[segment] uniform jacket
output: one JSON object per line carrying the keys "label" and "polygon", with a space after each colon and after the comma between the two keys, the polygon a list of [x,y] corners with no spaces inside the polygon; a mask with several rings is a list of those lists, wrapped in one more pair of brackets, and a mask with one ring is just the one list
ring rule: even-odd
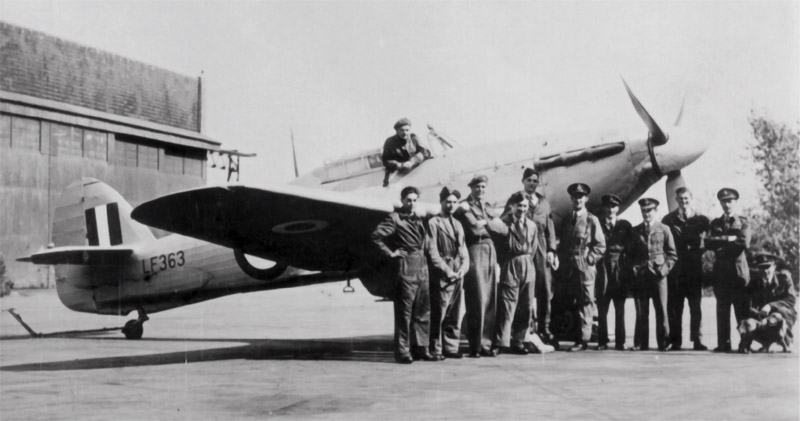
{"label": "uniform jacket", "polygon": [[749,223],[746,217],[742,216],[725,217],[724,215],[713,220],[710,225],[710,235],[706,242],[707,247],[715,252],[715,260],[713,272],[714,286],[718,288],[735,288],[747,286],[750,279],[749,267],[746,257],[746,251],[749,247],[750,235]]}
{"label": "uniform jacket", "polygon": [[523,225],[521,228],[517,223],[513,215],[509,214],[501,217],[502,226],[497,229],[497,234],[504,241],[498,241],[497,247],[498,259],[502,264],[509,261],[511,258],[522,255],[528,255],[532,258],[538,247],[538,231],[537,224],[527,217],[523,217]]}
{"label": "uniform jacket", "polygon": [[751,316],[758,318],[759,310],[767,304],[771,306],[770,314],[776,312],[780,314],[793,325],[796,318],[796,300],[795,291],[791,275],[788,271],[782,270],[774,273],[772,281],[768,283],[758,277],[754,278],[748,288],[751,299]]}
{"label": "uniform jacket", "polygon": [[661,279],[667,276],[677,260],[677,255],[674,241],[670,229],[665,225],[657,221],[653,221],[648,232],[644,223],[640,224],[633,228],[633,234],[629,246],[628,253],[635,276],[639,278]]}
{"label": "uniform jacket", "polygon": [[579,269],[592,267],[603,257],[606,247],[605,238],[599,221],[596,216],[584,211],[578,215],[574,222],[572,213],[567,215],[562,219],[559,232],[560,236],[560,242],[558,246],[558,253],[562,262],[575,263]]}
{"label": "uniform jacket", "polygon": [[489,232],[484,224],[481,228],[477,225],[479,221],[483,220],[490,221],[494,216],[491,210],[489,202],[479,201],[471,195],[461,202],[469,203],[469,210],[465,211],[459,210],[456,215],[457,219],[462,222],[465,233],[466,241],[468,246],[473,244],[480,240],[489,239]]}
{"label": "uniform jacket", "polygon": [[600,263],[605,266],[609,284],[623,285],[629,280],[631,271],[630,260],[627,251],[633,235],[633,228],[629,221],[617,219],[613,227],[608,225],[604,220],[601,225],[606,242],[606,251],[604,257]]}
{"label": "uniform jacket", "polygon": [[448,278],[452,277],[463,268],[469,268],[469,256],[465,241],[465,234],[461,223],[453,217],[450,217],[440,214],[431,218],[428,224],[429,228],[430,260],[435,273],[440,276]]}
{"label": "uniform jacket", "polygon": [[412,160],[417,164],[424,160],[425,153],[425,149],[420,146],[416,138],[413,134],[408,141],[396,135],[393,135],[385,140],[382,156],[382,160],[384,167],[388,170],[393,171],[397,169],[400,164]]}
{"label": "uniform jacket", "polygon": [[[551,208],[549,202],[544,198],[540,197],[538,203],[534,205],[532,199],[527,214],[528,218],[534,221],[537,226],[537,238],[538,242],[537,253],[544,255],[548,252],[556,252],[557,244],[557,240],[554,223],[551,214]],[[510,215],[512,211],[511,208],[510,197],[504,209],[503,215]]]}
{"label": "uniform jacket", "polygon": [[691,252],[701,254],[704,249],[704,238],[709,230],[710,226],[710,222],[708,218],[703,215],[695,213],[692,217],[685,217],[679,209],[669,213],[662,219],[662,223],[670,227],[676,247],[679,258],[680,260]]}

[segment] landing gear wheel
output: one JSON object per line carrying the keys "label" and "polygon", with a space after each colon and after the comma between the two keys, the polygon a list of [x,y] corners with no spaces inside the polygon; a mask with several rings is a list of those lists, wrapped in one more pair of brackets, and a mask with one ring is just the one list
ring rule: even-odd
{"label": "landing gear wheel", "polygon": [[143,323],[138,320],[129,320],[125,325],[122,330],[123,334],[125,335],[126,339],[133,340],[137,340],[142,338],[143,334]]}

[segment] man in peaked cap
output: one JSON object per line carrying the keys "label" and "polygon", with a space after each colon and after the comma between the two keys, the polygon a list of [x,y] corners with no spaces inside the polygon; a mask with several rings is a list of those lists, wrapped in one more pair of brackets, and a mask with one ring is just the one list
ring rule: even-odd
{"label": "man in peaked cap", "polygon": [[749,318],[741,323],[738,328],[745,346],[740,348],[740,352],[749,353],[751,350],[750,346],[753,340],[760,342],[762,346],[762,351],[769,351],[769,346],[776,342],[782,346],[784,352],[791,352],[793,340],[792,328],[797,316],[795,290],[791,275],[788,270],[777,270],[778,257],[765,251],[753,253],[752,264],[756,269],[753,273],[754,276],[748,288],[750,299]]}
{"label": "man in peaked cap", "polygon": [[415,212],[420,191],[415,187],[407,186],[401,192],[402,207],[400,211],[391,213],[376,227],[371,237],[381,254],[393,262],[396,275],[396,290],[394,294],[394,352],[396,361],[403,364],[410,364],[415,359],[438,361],[431,356],[428,350],[429,346],[430,309],[428,269],[426,254],[429,246],[425,222]]}
{"label": "man in peaked cap", "polygon": [[684,308],[684,300],[688,301],[690,316],[690,339],[693,343],[693,349],[700,351],[708,349],[702,342],[702,312],[701,308],[703,268],[702,257],[705,250],[704,243],[704,238],[709,230],[710,222],[707,217],[696,212],[693,206],[693,194],[687,187],[680,187],[675,190],[675,197],[679,208],[667,214],[661,222],[670,227],[676,246],[678,257],[678,261],[668,276],[668,311],[669,317],[671,350],[681,350],[683,337],[682,324]]}
{"label": "man in peaked cap", "polygon": [[735,189],[725,187],[720,190],[717,195],[723,211],[723,215],[711,221],[709,238],[706,242],[708,249],[715,252],[715,259],[712,274],[716,305],[717,333],[718,345],[714,352],[730,352],[732,348],[730,340],[730,309],[733,305],[737,325],[747,317],[749,310],[747,287],[750,281],[750,273],[745,251],[749,248],[751,235],[748,220],[745,216],[739,215],[737,207],[739,194]]}
{"label": "man in peaked cap", "polygon": [[631,276],[630,266],[626,251],[632,235],[632,225],[626,220],[618,219],[618,213],[621,201],[618,196],[612,194],[601,197],[603,205],[598,215],[606,241],[606,251],[603,259],[597,263],[596,296],[598,311],[598,350],[605,350],[608,346],[609,340],[607,316],[612,300],[615,308],[615,349],[624,351],[626,338],[625,319],[625,303]]}
{"label": "man in peaked cap", "polygon": [[395,134],[385,140],[383,149],[382,160],[385,170],[384,187],[388,187],[390,175],[394,172],[407,172],[423,161],[429,154],[427,150],[419,145],[416,135],[411,132],[411,123],[409,119],[405,118],[401,118],[394,125]]}
{"label": "man in peaked cap", "polygon": [[483,199],[488,185],[488,178],[484,175],[475,175],[469,183],[471,194],[460,203],[456,216],[463,226],[471,264],[464,280],[464,292],[470,352],[470,357],[477,358],[482,356],[493,357],[497,355],[497,349],[492,346],[495,322],[496,302],[496,290],[495,267],[497,263],[496,249],[487,229],[490,220],[495,218],[490,204]]}
{"label": "man in peaked cap", "polygon": [[667,309],[668,292],[667,287],[667,276],[677,260],[677,255],[671,229],[654,218],[659,203],[656,199],[648,198],[639,199],[643,222],[634,228],[628,251],[633,269],[634,281],[632,286],[635,299],[636,319],[633,350],[647,350],[649,346],[649,309],[651,296],[656,316],[656,335],[659,352],[668,350],[669,327]]}
{"label": "man in peaked cap", "polygon": [[586,204],[591,189],[585,183],[576,183],[569,186],[567,190],[573,203],[573,209],[571,213],[564,216],[561,222],[559,232],[560,242],[558,249],[562,281],[578,303],[574,312],[574,320],[580,320],[580,331],[576,333],[576,341],[570,351],[582,351],[588,348],[588,343],[591,338],[593,319],[594,296],[596,269],[595,265],[603,256],[606,248],[605,240],[599,220],[587,211]]}
{"label": "man in peaked cap", "polygon": [[[527,217],[535,222],[537,227],[537,239],[538,245],[534,254],[535,286],[536,309],[533,315],[531,335],[537,335],[546,345],[552,341],[552,336],[550,331],[551,303],[553,297],[552,276],[551,270],[557,269],[557,259],[555,255],[557,244],[555,228],[551,213],[550,204],[544,196],[540,181],[540,174],[532,168],[525,168],[522,176],[523,194],[529,202]],[[504,209],[503,216],[512,213],[512,204],[510,198]],[[535,344],[541,341],[531,336],[531,342]],[[536,349],[541,345],[534,345]]]}
{"label": "man in peaked cap", "polygon": [[459,353],[461,319],[463,303],[462,296],[463,279],[469,268],[469,256],[465,241],[465,235],[462,225],[453,216],[461,196],[459,191],[443,187],[440,193],[441,212],[429,220],[429,235],[431,270],[430,284],[431,316],[430,349],[434,359],[453,358],[461,358],[463,354]]}

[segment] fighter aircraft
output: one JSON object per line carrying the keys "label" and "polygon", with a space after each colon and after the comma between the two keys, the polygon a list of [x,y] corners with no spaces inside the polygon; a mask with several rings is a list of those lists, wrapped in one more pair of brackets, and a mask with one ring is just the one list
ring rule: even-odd
{"label": "fighter aircraft", "polygon": [[[114,189],[94,179],[84,179],[69,186],[58,201],[55,212],[52,247],[19,260],[55,266],[57,291],[62,302],[71,310],[103,314],[127,314],[137,309],[139,318],[127,322],[122,332],[130,339],[141,339],[148,314],[231,294],[358,278],[371,295],[389,297],[391,281],[369,238],[373,229],[394,207],[403,186],[414,185],[421,190],[421,202],[435,204],[442,185],[469,191],[466,184],[477,173],[489,176],[487,200],[499,209],[510,195],[521,188],[520,180],[523,167],[534,167],[540,172],[545,192],[557,220],[572,209],[565,187],[574,182],[587,182],[592,188],[588,209],[598,206],[602,196],[611,192],[623,199],[622,211],[661,178],[668,175],[667,196],[684,182],[679,171],[696,160],[707,149],[705,136],[679,125],[683,108],[668,135],[647,112],[625,82],[626,91],[649,133],[645,138],[585,134],[546,137],[464,149],[448,149],[424,161],[407,173],[393,175],[388,188],[382,187],[384,172],[378,149],[332,161],[284,186],[254,187],[239,184],[197,188],[156,198],[133,209]],[[176,233],[157,240],[144,224]],[[269,260],[265,267],[254,263],[253,257]],[[439,205],[430,205],[428,211],[435,214]]]}

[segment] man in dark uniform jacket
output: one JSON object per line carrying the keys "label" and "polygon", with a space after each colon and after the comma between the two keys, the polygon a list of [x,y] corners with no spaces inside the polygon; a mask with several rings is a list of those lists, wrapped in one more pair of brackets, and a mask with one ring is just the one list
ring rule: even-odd
{"label": "man in dark uniform jacket", "polygon": [[606,242],[606,251],[603,259],[597,263],[596,296],[598,311],[598,351],[607,349],[609,341],[607,315],[612,300],[615,307],[615,349],[624,351],[626,338],[625,321],[625,303],[627,296],[627,288],[631,275],[630,266],[625,252],[632,235],[632,227],[629,221],[618,219],[618,213],[621,200],[618,196],[611,194],[602,197],[603,206],[600,213],[599,218]]}
{"label": "man in dark uniform jacket", "polygon": [[662,223],[670,227],[676,246],[678,257],[677,263],[668,276],[668,310],[669,318],[671,350],[680,350],[682,346],[682,324],[684,305],[684,300],[688,300],[690,315],[690,339],[693,343],[693,350],[708,350],[702,342],[702,316],[701,307],[703,271],[702,264],[702,258],[704,251],[704,238],[709,230],[710,222],[706,216],[696,213],[692,205],[693,197],[691,191],[685,187],[679,187],[675,192],[678,209],[669,213],[662,219]]}
{"label": "man in dark uniform jacket", "polygon": [[[522,180],[524,189],[523,193],[529,202],[527,216],[536,223],[538,244],[534,257],[534,263],[536,274],[535,288],[536,310],[533,316],[532,325],[544,343],[551,343],[552,337],[550,332],[551,304],[553,294],[551,269],[557,269],[557,259],[555,255],[557,244],[556,233],[551,214],[551,208],[549,202],[544,198],[538,172],[531,168],[526,168],[523,173]],[[512,213],[510,199],[504,210],[504,215]]]}
{"label": "man in dark uniform jacket", "polygon": [[733,305],[737,325],[748,316],[749,308],[748,296],[746,289],[750,279],[749,267],[746,257],[746,251],[749,247],[751,233],[747,218],[737,214],[737,202],[740,194],[732,188],[724,188],[719,191],[717,196],[723,209],[724,214],[720,217],[713,220],[710,226],[710,236],[706,243],[707,247],[715,252],[715,260],[713,270],[713,279],[714,291],[717,303],[716,310],[718,345],[714,352],[731,352],[730,331],[730,309]]}
{"label": "man in dark uniform jacket", "polygon": [[576,334],[577,338],[574,345],[569,351],[582,351],[588,348],[588,344],[592,333],[596,268],[595,264],[603,257],[605,250],[605,240],[600,223],[596,217],[588,212],[585,206],[591,189],[588,185],[581,183],[576,183],[569,186],[567,190],[573,203],[573,211],[562,219],[559,231],[560,242],[558,248],[559,259],[561,266],[561,282],[564,282],[576,302],[573,319],[580,322],[580,329]]}
{"label": "man in dark uniform jacket", "polygon": [[456,214],[457,219],[461,222],[465,231],[466,243],[469,251],[470,267],[464,279],[464,292],[470,351],[470,356],[476,358],[481,356],[492,357],[497,356],[497,350],[492,346],[495,322],[496,302],[496,290],[495,267],[497,263],[496,250],[487,228],[489,221],[494,218],[491,212],[489,203],[483,200],[488,183],[488,177],[481,175],[475,175],[469,184],[471,195],[461,203]]}
{"label": "man in dark uniform jacket", "polygon": [[431,272],[430,285],[431,309],[431,324],[430,347],[434,358],[461,358],[463,354],[459,353],[461,317],[463,305],[462,296],[463,279],[469,268],[469,256],[465,241],[465,234],[461,223],[453,218],[453,214],[461,197],[460,191],[443,187],[440,193],[441,213],[429,219]]}
{"label": "man in dark uniform jacket", "polygon": [[667,276],[677,260],[675,245],[670,228],[656,220],[655,215],[659,202],[651,198],[644,198],[639,200],[643,219],[643,223],[634,227],[628,251],[630,257],[634,275],[633,288],[636,306],[636,321],[633,350],[647,350],[649,346],[649,311],[650,299],[652,296],[656,317],[656,336],[659,351],[664,351],[668,350],[669,330],[667,307],[668,291]]}
{"label": "man in dark uniform jacket", "polygon": [[[795,290],[791,275],[787,270],[777,270],[776,263],[778,259],[775,255],[764,252],[754,254],[752,262],[756,269],[755,275],[748,287],[748,292],[750,296],[750,318],[741,323],[739,329],[742,334],[742,326],[750,323],[755,329],[747,332],[751,338],[761,341],[763,351],[769,351],[768,346],[773,342],[777,342],[784,347],[784,352],[791,352],[793,337],[792,329],[797,317]],[[750,353],[750,343],[745,343],[745,347],[740,347],[740,352]],[[747,341],[744,334],[742,340]]]}
{"label": "man in dark uniform jacket", "polygon": [[424,160],[428,154],[427,150],[420,146],[415,135],[411,133],[411,122],[406,118],[402,118],[395,123],[394,127],[396,134],[386,139],[383,147],[382,160],[385,170],[384,187],[388,186],[390,176],[394,171],[404,172],[408,172]]}
{"label": "man in dark uniform jacket", "polygon": [[536,275],[533,257],[538,246],[537,224],[527,216],[529,208],[529,199],[520,191],[510,197],[512,212],[503,216],[496,232],[501,239],[497,246],[498,259],[501,263],[500,282],[498,286],[498,301],[497,324],[494,346],[516,354],[529,354],[524,344],[533,317],[534,291]]}
{"label": "man in dark uniform jacket", "polygon": [[425,255],[428,246],[425,222],[415,213],[419,194],[418,188],[408,186],[401,191],[402,207],[399,212],[390,213],[385,220],[378,225],[371,237],[383,256],[392,260],[396,265],[396,288],[394,296],[394,316],[395,320],[394,339],[394,351],[396,362],[409,364],[415,359],[434,360],[428,351],[430,312],[429,285],[427,259]]}

